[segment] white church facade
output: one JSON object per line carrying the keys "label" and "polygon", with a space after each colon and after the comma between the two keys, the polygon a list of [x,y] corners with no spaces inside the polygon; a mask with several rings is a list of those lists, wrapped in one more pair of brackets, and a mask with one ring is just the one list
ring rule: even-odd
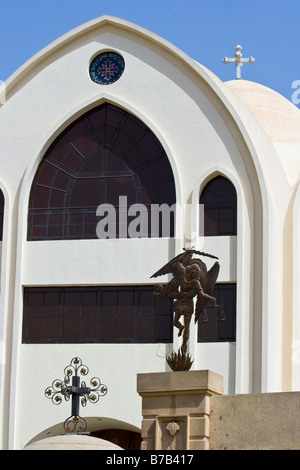
{"label": "white church facade", "polygon": [[[108,388],[107,394],[81,410],[91,433],[108,439],[117,429],[130,449],[129,439],[138,439],[141,426],[141,402],[136,390],[136,377],[139,373],[168,371],[166,356],[179,345],[179,340],[172,324],[172,303],[154,298],[153,293],[158,280],[150,276],[184,249],[192,248],[218,257],[220,266],[215,292],[216,299],[224,305],[224,319],[220,320],[216,309],[207,309],[208,322],[200,321],[191,328],[189,351],[194,360],[192,370],[209,369],[223,376],[225,394],[295,391],[300,389],[299,359],[300,323],[299,283],[300,279],[300,110],[276,92],[259,84],[243,80],[223,82],[211,72],[163,39],[140,27],[119,19],[105,16],[76,28],[48,46],[17,70],[6,82],[5,99],[0,107],[0,180],[2,215],[0,318],[1,370],[0,387],[1,445],[3,449],[20,449],[35,440],[61,432],[63,422],[70,414],[70,402],[54,406],[45,396],[44,390],[57,378],[62,379],[65,367],[78,355],[89,368],[89,375],[99,377]],[[208,257],[203,257],[208,267],[214,261]],[[156,217],[164,211],[163,222]]]}

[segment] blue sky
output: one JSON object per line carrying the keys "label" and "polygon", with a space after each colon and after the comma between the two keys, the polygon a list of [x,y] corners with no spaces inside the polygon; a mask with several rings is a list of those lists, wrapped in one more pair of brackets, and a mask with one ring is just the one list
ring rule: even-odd
{"label": "blue sky", "polygon": [[131,0],[0,0],[1,25],[0,30],[0,80],[5,80],[25,62],[47,45],[70,30],[88,21],[103,15],[112,15],[135,23],[159,35],[208,68],[224,81],[235,78],[235,66],[230,64],[225,65],[221,62],[224,56],[233,57],[235,45],[242,44],[244,57],[253,56],[256,60],[255,65],[243,65],[242,78],[255,81],[272,88],[291,100],[293,92],[292,83],[296,80],[300,80],[300,0],[153,0],[149,1]]}

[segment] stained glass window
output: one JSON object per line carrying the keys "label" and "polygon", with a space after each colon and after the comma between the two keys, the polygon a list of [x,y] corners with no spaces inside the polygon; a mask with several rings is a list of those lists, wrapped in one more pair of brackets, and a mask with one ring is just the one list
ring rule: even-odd
{"label": "stained glass window", "polygon": [[91,79],[96,83],[102,85],[109,85],[115,82],[120,78],[124,71],[125,65],[125,61],[121,55],[112,51],[108,51],[102,53],[98,55],[92,60],[89,71]]}
{"label": "stained glass window", "polygon": [[[98,206],[111,205],[116,212],[110,221],[111,232],[118,238],[129,237],[128,227],[132,221],[138,223],[138,206],[132,206],[137,203],[147,209],[143,220],[137,229],[140,237],[163,236],[160,227],[155,234],[151,227],[151,205],[167,204],[170,208],[176,201],[174,178],[168,158],[160,142],[149,128],[133,115],[111,104],[106,103],[86,113],[67,128],[53,143],[42,160],[35,175],[30,194],[28,217],[28,240],[90,239],[97,238],[97,224],[108,215],[103,211],[101,220],[96,214]],[[136,207],[136,213],[127,214],[130,206]],[[174,221],[170,227],[170,237],[174,235]]]}

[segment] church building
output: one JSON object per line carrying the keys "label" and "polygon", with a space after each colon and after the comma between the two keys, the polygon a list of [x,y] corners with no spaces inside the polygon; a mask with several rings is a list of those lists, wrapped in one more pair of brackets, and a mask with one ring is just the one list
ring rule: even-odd
{"label": "church building", "polygon": [[[223,310],[211,307],[196,323],[191,321],[189,352],[193,359],[192,370],[208,369],[223,376],[224,394],[246,394],[300,390],[300,290],[300,110],[278,93],[260,84],[241,79],[225,82],[164,39],[136,25],[117,18],[104,16],[78,27],[55,41],[24,64],[5,82],[5,96],[0,105],[0,196],[1,201],[0,340],[1,449],[20,449],[37,440],[63,433],[63,423],[71,414],[71,402],[63,400],[57,407],[44,392],[57,379],[63,380],[66,366],[77,356],[89,370],[85,383],[97,376],[108,390],[98,401],[79,408],[92,436],[107,439],[125,449],[139,449],[141,428],[141,400],[136,389],[137,373],[170,371],[165,357],[180,346],[178,330],[173,328],[173,300],[158,298],[153,294],[158,283],[168,283],[170,275],[154,278],[150,277],[175,256],[191,248],[218,258],[220,269],[213,295]],[[202,259],[208,270],[216,260],[204,255]]]}

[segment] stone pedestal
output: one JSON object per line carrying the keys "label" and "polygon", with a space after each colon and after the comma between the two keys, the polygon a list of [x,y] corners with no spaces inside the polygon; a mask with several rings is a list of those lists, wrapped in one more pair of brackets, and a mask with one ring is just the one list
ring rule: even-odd
{"label": "stone pedestal", "polygon": [[170,372],[160,373],[139,374],[137,378],[137,390],[142,399],[142,450],[209,450],[209,433],[210,397],[214,394],[223,394],[223,378],[219,375],[208,370],[198,371]]}

